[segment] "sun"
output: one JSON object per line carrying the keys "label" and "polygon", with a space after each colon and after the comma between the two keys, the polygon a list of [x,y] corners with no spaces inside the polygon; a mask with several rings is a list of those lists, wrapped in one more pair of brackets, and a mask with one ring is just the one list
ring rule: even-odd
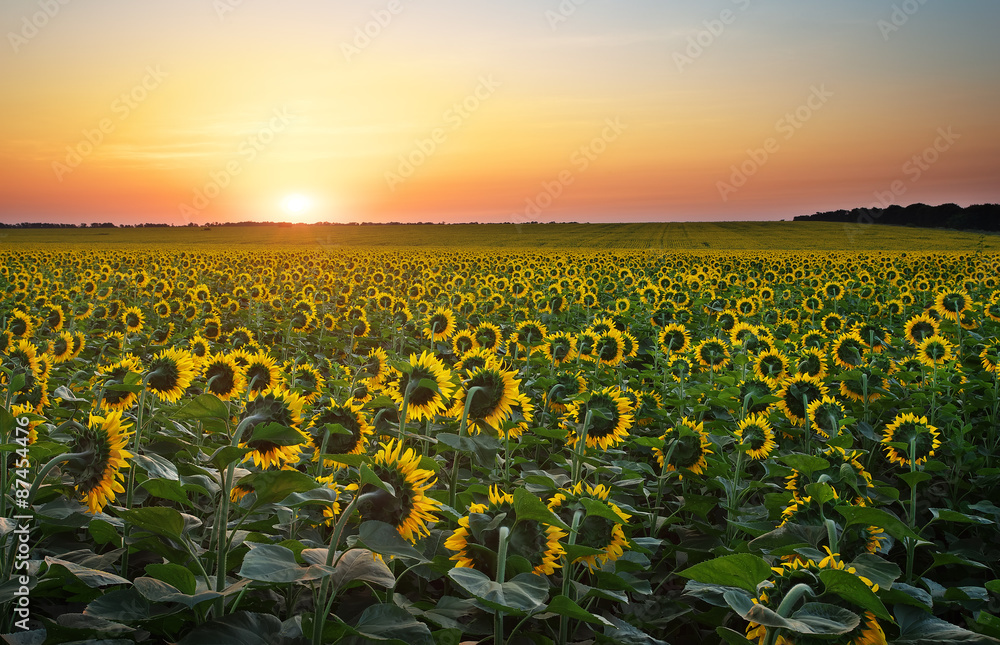
{"label": "sun", "polygon": [[282,210],[288,215],[293,216],[301,216],[307,213],[312,206],[312,200],[307,196],[300,193],[293,193],[286,196],[282,199],[281,206]]}

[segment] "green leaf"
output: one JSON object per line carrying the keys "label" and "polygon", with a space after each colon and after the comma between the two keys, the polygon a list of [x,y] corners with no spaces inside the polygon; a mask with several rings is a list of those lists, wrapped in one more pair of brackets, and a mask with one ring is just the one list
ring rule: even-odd
{"label": "green leaf", "polygon": [[547,606],[546,611],[570,618],[594,624],[609,625],[608,621],[592,614],[581,607],[575,602],[566,596],[562,595],[556,595]]}
{"label": "green leaf", "polygon": [[370,485],[395,497],[395,491],[391,485],[381,480],[375,472],[366,464],[360,464],[360,486],[362,491],[365,485]]}
{"label": "green leaf", "polygon": [[174,418],[181,419],[228,419],[229,415],[229,411],[226,404],[213,394],[208,393],[204,393],[195,397],[178,410],[173,413]]}
{"label": "green leaf", "polygon": [[376,553],[386,556],[391,556],[423,562],[429,561],[406,540],[402,538],[397,530],[392,526],[386,523],[372,520],[363,522],[359,530],[358,541],[359,545],[364,546]]}
{"label": "green leaf", "polygon": [[145,507],[134,509],[121,509],[116,511],[121,518],[135,526],[150,532],[178,541],[183,541],[185,525],[183,517],[176,509],[162,507]]}
{"label": "green leaf", "polygon": [[[398,643],[405,645],[434,645],[434,640],[427,625],[418,621],[404,609],[392,604],[376,604],[363,611],[353,630],[357,636],[377,642]],[[343,642],[348,645],[359,642],[347,637]]]}
{"label": "green leaf", "polygon": [[273,645],[282,641],[281,635],[282,625],[275,615],[238,611],[218,619],[207,622],[192,629],[185,637],[178,641],[178,645],[218,645],[222,644],[259,645]]}
{"label": "green leaf", "polygon": [[[351,549],[342,554],[336,562],[334,573],[331,579],[336,588],[353,581],[363,581],[389,588],[395,586],[395,578],[388,566],[371,552],[365,549]],[[303,551],[303,557],[306,557],[306,553],[313,550]],[[319,550],[325,553],[325,549]]]}
{"label": "green leaf", "polygon": [[83,566],[76,563],[52,557],[47,555],[44,560],[51,570],[52,567],[59,566],[64,568],[72,575],[90,588],[97,588],[105,586],[120,584],[131,584],[129,580],[111,573]]}
{"label": "green leaf", "polygon": [[851,632],[860,625],[860,616],[845,608],[830,604],[817,602],[811,602],[805,604],[789,617],[790,622],[800,624],[796,631],[802,633],[818,635],[841,635]]}
{"label": "green leaf", "polygon": [[294,552],[286,547],[277,545],[257,544],[245,555],[238,576],[259,582],[286,583],[316,580],[332,574],[335,569],[322,565],[313,565],[306,567],[299,565],[295,558]]}
{"label": "green leaf", "polygon": [[882,602],[868,586],[856,575],[843,570],[829,569],[819,572],[820,580],[824,583],[827,593],[833,593],[850,602],[864,609],[871,611],[874,615],[883,620],[891,621],[892,617]]}
{"label": "green leaf", "polygon": [[154,453],[146,455],[133,455],[134,462],[148,474],[150,478],[157,478],[174,481],[179,481],[179,476],[177,468],[175,465],[163,457]]}
{"label": "green leaf", "polygon": [[250,448],[242,448],[235,446],[225,446],[215,451],[208,461],[221,471],[226,469],[232,462],[242,459],[253,450]]}
{"label": "green leaf", "polygon": [[184,506],[193,507],[193,505],[179,482],[165,479],[148,479],[139,484],[153,496],[174,501]]}
{"label": "green leaf", "polygon": [[94,539],[97,544],[110,544],[116,548],[120,547],[122,542],[122,537],[114,526],[105,520],[95,518],[88,524],[88,531]]}
{"label": "green leaf", "polygon": [[186,607],[192,608],[202,603],[215,600],[238,592],[251,583],[249,579],[243,579],[227,588],[221,593],[209,590],[188,594],[182,592],[169,583],[150,577],[141,576],[133,581],[134,589],[150,602],[156,603],[157,607],[170,603],[177,603]]}
{"label": "green leaf", "polygon": [[911,488],[916,486],[923,482],[934,478],[931,474],[924,471],[911,471],[902,473],[897,476],[907,483]]}
{"label": "green leaf", "polygon": [[862,553],[851,562],[849,566],[855,568],[855,573],[868,579],[879,586],[880,591],[886,591],[890,589],[902,573],[900,567],[894,563],[888,561],[877,555],[868,553]]}
{"label": "green leaf", "polygon": [[725,627],[716,627],[716,633],[721,637],[723,641],[729,645],[756,645],[742,634]]}
{"label": "green leaf", "polygon": [[608,520],[616,524],[625,524],[628,522],[619,515],[608,505],[602,501],[597,499],[582,497],[580,501],[586,511],[586,516],[597,516]]}
{"label": "green leaf", "polygon": [[509,581],[502,584],[492,580],[482,572],[469,568],[456,567],[448,572],[448,577],[467,592],[476,598],[490,610],[499,610],[509,614],[523,615],[534,611],[543,605],[548,594],[549,584],[543,577],[533,573],[519,574]]}
{"label": "green leaf", "polygon": [[734,554],[720,557],[700,563],[679,572],[681,576],[704,583],[731,586],[755,593],[757,585],[769,578],[772,572],[768,563],[761,558],[751,554]]}
{"label": "green leaf", "polygon": [[304,492],[319,487],[318,483],[311,477],[295,470],[282,470],[254,473],[239,480],[238,484],[250,486],[254,489],[257,498],[255,506],[280,502],[293,492]]}
{"label": "green leaf", "polygon": [[814,503],[823,504],[837,498],[837,494],[831,485],[826,483],[821,482],[817,483],[812,483],[805,486],[806,494],[811,497]]}
{"label": "green leaf", "polygon": [[933,517],[932,521],[948,521],[962,523],[968,523],[984,525],[994,524],[994,521],[988,518],[970,515],[947,509],[935,508],[930,508]]}
{"label": "green leaf", "polygon": [[69,389],[65,385],[60,385],[53,391],[53,396],[68,402],[79,402],[84,403],[88,402],[87,399],[79,398]]}
{"label": "green leaf", "polygon": [[824,526],[801,525],[788,523],[750,541],[747,547],[752,551],[760,551],[775,552],[781,550],[775,555],[784,555],[789,554],[796,548],[807,546],[817,547],[822,542],[827,539],[827,532]]}
{"label": "green leaf", "polygon": [[308,441],[304,434],[297,430],[274,422],[265,425],[259,424],[255,426],[249,442],[265,442],[281,446],[299,445]]}
{"label": "green leaf", "polygon": [[845,527],[858,524],[866,526],[875,526],[883,529],[893,537],[900,540],[907,538],[921,541],[918,535],[914,532],[901,521],[881,509],[869,507],[837,506],[836,510],[847,519]]}
{"label": "green leaf", "polygon": [[514,492],[514,510],[518,520],[533,520],[556,526],[567,531],[572,529],[554,513],[537,497],[523,488],[519,487]]}
{"label": "green leaf", "polygon": [[811,455],[796,453],[792,453],[779,458],[780,462],[808,476],[816,471],[826,469],[830,467],[829,461],[823,458]]}
{"label": "green leaf", "polygon": [[196,579],[193,573],[185,567],[175,564],[150,564],[145,567],[145,571],[148,576],[167,583],[178,589],[181,593],[188,594],[194,594],[197,586]]}

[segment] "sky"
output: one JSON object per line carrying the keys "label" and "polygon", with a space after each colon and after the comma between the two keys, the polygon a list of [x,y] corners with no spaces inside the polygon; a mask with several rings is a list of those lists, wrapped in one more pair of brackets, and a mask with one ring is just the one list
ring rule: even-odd
{"label": "sky", "polygon": [[3,0],[0,20],[0,222],[195,223],[258,220],[306,222],[626,221],[779,219],[834,209],[890,205],[1000,202],[1000,7],[996,0],[502,0],[170,0]]}

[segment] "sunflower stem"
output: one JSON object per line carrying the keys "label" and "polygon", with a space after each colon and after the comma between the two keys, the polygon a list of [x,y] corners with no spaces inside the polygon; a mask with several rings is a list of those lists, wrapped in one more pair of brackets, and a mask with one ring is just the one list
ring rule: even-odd
{"label": "sunflower stem", "polygon": [[[505,571],[508,547],[508,541],[510,528],[506,526],[501,526],[498,531],[499,535],[499,541],[497,567],[497,583],[501,585],[505,582]],[[503,630],[503,621],[504,615],[502,611],[497,610],[495,615],[494,632],[494,643],[497,645],[503,645],[505,641]]]}
{"label": "sunflower stem", "polygon": [[[335,590],[329,599],[327,598],[328,588],[331,583],[328,577],[324,577],[320,585],[320,589],[315,601],[316,613],[314,617],[312,639],[313,645],[322,645],[322,637],[326,619],[330,612],[335,595]],[[340,519],[336,524],[333,530],[326,560],[326,566],[333,566],[336,553],[336,548],[339,544],[343,531],[357,504],[360,495],[355,495],[344,511]]]}
{"label": "sunflower stem", "polygon": [[[469,389],[465,397],[465,403],[462,417],[460,423],[458,436],[460,441],[464,438],[467,427],[468,417],[474,397],[485,388],[480,386],[476,386]],[[453,462],[449,489],[449,505],[453,508],[455,508],[457,496],[457,488],[458,474],[461,450],[456,450]]]}
{"label": "sunflower stem", "polygon": [[[137,413],[136,429],[133,438],[133,456],[139,454],[140,443],[142,434],[147,396],[147,387],[148,381],[152,374],[148,374],[142,381],[143,388],[140,392]],[[126,521],[123,527],[123,543],[124,549],[121,566],[123,577],[127,577],[129,558],[129,551],[128,546],[124,544],[130,533],[132,525]],[[135,483],[135,468],[130,468],[126,488],[126,508],[131,510]]]}
{"label": "sunflower stem", "polygon": [[[563,554],[563,576],[561,592],[563,596],[572,599],[570,595],[573,576],[572,569],[573,565],[568,556]],[[574,513],[571,526],[571,530],[567,539],[568,545],[574,545],[577,537],[579,526],[584,514],[583,509],[578,508]],[[560,627],[558,643],[563,644],[567,643],[569,623],[567,615],[560,616]]]}
{"label": "sunflower stem", "polygon": [[657,481],[657,487],[656,500],[651,513],[650,537],[655,537],[657,529],[657,520],[659,516],[660,508],[662,502],[663,490],[668,477],[670,460],[677,442],[673,441],[665,453],[660,475]]}
{"label": "sunflower stem", "polygon": [[572,468],[572,486],[578,485],[582,478],[582,466],[585,453],[587,433],[592,417],[592,410],[588,409],[585,416],[584,422],[580,431],[580,435],[574,448]]}
{"label": "sunflower stem", "polygon": [[[913,584],[913,570],[916,541],[911,538],[905,538],[906,556],[907,554],[906,567],[906,576],[907,584]],[[911,530],[916,530],[916,518],[917,482],[913,478],[910,483],[910,501],[908,511],[908,524]],[[913,473],[917,471],[916,442],[916,436],[910,436],[909,443],[910,472]]]}
{"label": "sunflower stem", "polygon": [[[810,586],[804,583],[800,583],[792,587],[782,600],[778,607],[777,612],[781,617],[788,617],[791,613],[796,603],[806,595],[815,596],[815,594]],[[774,645],[782,628],[768,628],[765,645]]]}

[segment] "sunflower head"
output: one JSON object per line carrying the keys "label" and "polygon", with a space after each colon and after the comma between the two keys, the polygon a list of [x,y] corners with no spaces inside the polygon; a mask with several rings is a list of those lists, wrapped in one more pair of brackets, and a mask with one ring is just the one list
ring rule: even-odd
{"label": "sunflower head", "polygon": [[219,354],[208,357],[204,362],[202,368],[202,376],[206,383],[206,391],[213,394],[223,401],[227,401],[238,396],[246,387],[246,381],[243,367],[239,365],[233,356]]}
{"label": "sunflower head", "polygon": [[392,440],[382,445],[374,457],[372,468],[379,479],[389,485],[394,494],[372,484],[365,484],[359,489],[358,508],[363,520],[378,520],[394,526],[402,537],[413,543],[430,533],[427,524],[439,521],[435,513],[442,503],[426,494],[435,482],[433,471],[420,468],[420,456],[411,448],[403,449],[402,442]]}
{"label": "sunflower head", "polygon": [[487,365],[473,370],[456,397],[452,413],[457,416],[464,414],[467,406],[468,410],[467,420],[471,429],[480,430],[482,425],[496,430],[510,417],[513,405],[517,402],[519,383],[514,372],[503,368],[498,362],[490,361]]}
{"label": "sunflower head", "polygon": [[[885,433],[881,441],[889,460],[902,466],[909,466],[914,459],[917,465],[925,463],[941,445],[940,435],[936,427],[929,425],[927,417],[918,417],[912,413],[903,413],[894,418],[892,423],[886,426]],[[902,444],[906,447],[895,446],[891,444]]]}
{"label": "sunflower head", "polygon": [[765,414],[754,414],[741,421],[734,433],[741,448],[750,459],[757,460],[767,459],[777,447],[774,430]]}
{"label": "sunflower head", "polygon": [[[664,442],[662,448],[653,448],[658,464],[668,472],[685,470],[695,474],[703,474],[708,465],[706,456],[713,453],[708,435],[701,422],[697,423],[683,417],[680,422],[659,438]],[[683,478],[683,472],[678,476]]]}
{"label": "sunflower head", "polygon": [[[279,467],[297,461],[301,450],[301,444],[308,441],[308,437],[299,430],[303,401],[297,394],[280,387],[264,390],[247,402],[244,412],[240,415],[240,425],[242,432],[239,446],[252,449],[248,457],[260,468]],[[272,423],[291,428],[300,434],[300,441],[294,445],[280,444],[264,439],[253,439],[254,429],[261,425],[266,426]]]}
{"label": "sunflower head", "polygon": [[[581,482],[570,490],[564,490],[552,498],[549,503],[549,508],[568,524],[572,523],[574,514],[581,510],[585,515],[579,524],[575,544],[602,551],[602,553],[577,557],[573,562],[582,562],[592,571],[600,569],[605,563],[614,561],[621,557],[629,545],[623,528],[630,521],[631,516],[623,511],[613,502],[609,500],[610,489],[601,483],[595,486]],[[586,513],[586,509],[581,501],[583,498],[601,501],[611,509],[618,519],[614,521],[604,516]]]}
{"label": "sunflower head", "polygon": [[[611,386],[591,394],[586,402],[579,400],[570,403],[562,421],[571,429],[566,440],[571,444],[578,440],[578,433],[582,428],[585,433],[587,446],[606,450],[622,443],[627,437],[634,419],[630,402],[617,387]],[[589,418],[589,425],[584,426]]]}
{"label": "sunflower head", "polygon": [[401,407],[406,402],[406,421],[428,419],[445,411],[446,402],[450,399],[455,389],[452,383],[452,373],[437,357],[425,350],[421,355],[411,354],[408,365],[400,373],[397,381],[390,391],[391,398]]}
{"label": "sunflower head", "polygon": [[89,453],[88,457],[67,462],[65,468],[73,477],[75,490],[87,504],[89,512],[93,514],[99,513],[109,501],[114,501],[116,494],[126,492],[121,482],[124,478],[120,471],[129,466],[126,460],[133,455],[124,449],[131,435],[127,431],[131,426],[122,423],[121,410],[114,410],[103,416],[91,415],[87,426],[79,431],[73,438],[71,450],[76,453]]}
{"label": "sunflower head", "polygon": [[150,362],[145,380],[148,389],[163,399],[172,402],[178,401],[183,393],[191,383],[196,371],[192,355],[186,350],[173,348],[160,351]]}

